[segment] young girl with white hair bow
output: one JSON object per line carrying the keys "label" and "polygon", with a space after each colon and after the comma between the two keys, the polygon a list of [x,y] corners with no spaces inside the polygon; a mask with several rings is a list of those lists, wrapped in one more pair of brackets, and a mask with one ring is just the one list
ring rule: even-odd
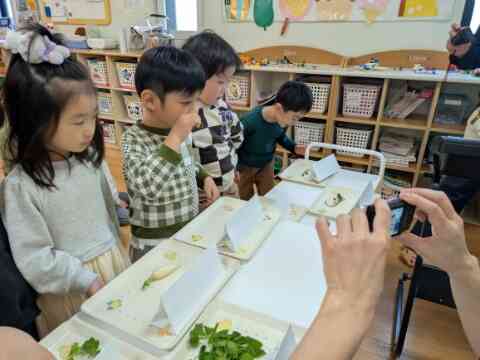
{"label": "young girl with white hair bow", "polygon": [[95,293],[129,265],[128,256],[119,244],[120,237],[113,196],[105,175],[103,135],[97,117],[96,93],[86,68],[70,57],[70,51],[62,45],[61,40],[39,24],[22,31],[8,34],[5,46],[13,53],[3,88],[3,109],[0,123],[6,122],[8,128],[6,150],[10,155],[13,168],[0,187],[0,209],[8,234],[15,263],[25,278],[40,295],[38,303],[42,313],[41,334],[47,333],[76,313],[84,300]]}

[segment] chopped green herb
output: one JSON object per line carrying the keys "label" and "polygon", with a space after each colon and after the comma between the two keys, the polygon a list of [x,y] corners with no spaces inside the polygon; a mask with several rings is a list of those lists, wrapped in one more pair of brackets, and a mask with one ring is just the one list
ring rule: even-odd
{"label": "chopped green herb", "polygon": [[145,290],[151,286],[152,282],[152,281],[150,278],[148,279],[143,283],[142,290]]}
{"label": "chopped green herb", "polygon": [[81,356],[86,356],[89,358],[93,358],[100,353],[101,349],[100,346],[100,342],[96,339],[92,337],[86,341],[81,345],[78,343],[74,343],[69,347],[69,351],[66,355],[65,360],[75,360]]}
{"label": "chopped green herb", "polygon": [[228,330],[219,330],[219,323],[214,327],[209,327],[202,324],[198,324],[191,330],[189,342],[193,348],[200,348],[198,360],[254,360],[260,358],[266,354],[263,348],[263,344],[259,341],[253,338],[243,335],[236,331],[231,332]]}

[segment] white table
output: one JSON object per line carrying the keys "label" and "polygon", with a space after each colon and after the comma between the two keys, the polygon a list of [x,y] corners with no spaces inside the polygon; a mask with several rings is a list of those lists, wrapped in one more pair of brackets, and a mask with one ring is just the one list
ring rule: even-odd
{"label": "white table", "polygon": [[[304,328],[308,327],[314,319],[319,309],[326,291],[326,285],[321,254],[321,247],[314,226],[315,217],[307,214],[301,223],[286,221],[280,222],[252,259],[239,270],[220,295],[222,300],[254,311],[259,312]],[[271,199],[275,199],[275,194],[279,191],[287,191],[296,204],[309,208],[323,190],[315,187],[283,181],[266,196]]]}

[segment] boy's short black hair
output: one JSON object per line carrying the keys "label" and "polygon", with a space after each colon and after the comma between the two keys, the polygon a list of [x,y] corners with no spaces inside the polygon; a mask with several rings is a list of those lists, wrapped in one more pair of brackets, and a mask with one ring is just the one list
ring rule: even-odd
{"label": "boy's short black hair", "polygon": [[135,77],[136,90],[139,95],[146,89],[154,91],[163,102],[168,93],[176,92],[180,92],[187,95],[191,95],[204,89],[206,78],[202,67],[196,58],[186,51],[170,46],[163,46],[147,50],[142,56],[137,66]]}
{"label": "boy's short black hair", "polygon": [[213,76],[224,72],[228,68],[233,66],[237,69],[241,67],[242,63],[239,57],[231,45],[220,36],[212,31],[206,30],[189,38],[182,48],[188,51],[194,55],[200,62],[206,74],[207,79],[209,79]]}
{"label": "boy's short black hair", "polygon": [[297,81],[288,81],[282,85],[277,94],[275,102],[281,104],[285,112],[289,111],[298,112],[310,112],[312,106],[313,100],[313,96],[311,90],[305,83]]}

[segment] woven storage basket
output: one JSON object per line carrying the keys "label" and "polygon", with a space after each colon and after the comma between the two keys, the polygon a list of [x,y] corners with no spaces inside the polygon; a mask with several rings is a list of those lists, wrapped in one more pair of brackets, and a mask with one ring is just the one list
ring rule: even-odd
{"label": "woven storage basket", "polygon": [[249,74],[239,74],[233,76],[228,85],[226,93],[226,97],[227,101],[230,105],[245,106],[245,107],[249,106],[250,98],[250,78]]}
{"label": "woven storage basket", "polygon": [[295,124],[294,135],[295,142],[298,144],[307,145],[313,142],[323,142],[325,128],[325,124],[321,123],[316,123],[300,121]]}
{"label": "woven storage basket", "polygon": [[111,123],[105,122],[102,123],[102,124],[104,140],[107,143],[112,144],[116,144],[116,140],[115,125]]}
{"label": "woven storage basket", "polygon": [[[373,130],[363,130],[351,128],[343,127],[336,127],[336,144],[338,145],[358,148],[363,149],[367,149],[372,131]],[[363,154],[356,153],[352,152],[341,151],[337,151],[338,154],[356,157],[363,157]]]}
{"label": "woven storage basket", "polygon": [[309,86],[312,92],[313,102],[311,111],[317,113],[323,114],[327,111],[328,107],[329,98],[331,85],[330,84],[316,83],[306,83],[307,86]]}
{"label": "woven storage basket", "polygon": [[378,98],[380,93],[381,86],[372,85],[346,84],[344,85],[343,114],[345,116],[352,116],[366,118],[370,118],[373,116]]}
{"label": "woven storage basket", "polygon": [[97,98],[98,110],[100,114],[108,115],[112,115],[113,113],[113,103],[112,94],[108,92],[99,92],[101,91],[97,92]]}
{"label": "woven storage basket", "polygon": [[135,122],[142,120],[143,116],[143,111],[139,97],[136,95],[124,95],[124,100],[127,113],[129,119]]}
{"label": "woven storage basket", "polygon": [[106,61],[97,59],[96,57],[92,59],[87,59],[87,63],[92,81],[97,85],[104,86],[108,86],[109,84],[107,65]]}
{"label": "woven storage basket", "polygon": [[121,88],[129,89],[131,90],[135,90],[135,73],[137,65],[136,63],[122,62],[115,62],[119,83]]}

